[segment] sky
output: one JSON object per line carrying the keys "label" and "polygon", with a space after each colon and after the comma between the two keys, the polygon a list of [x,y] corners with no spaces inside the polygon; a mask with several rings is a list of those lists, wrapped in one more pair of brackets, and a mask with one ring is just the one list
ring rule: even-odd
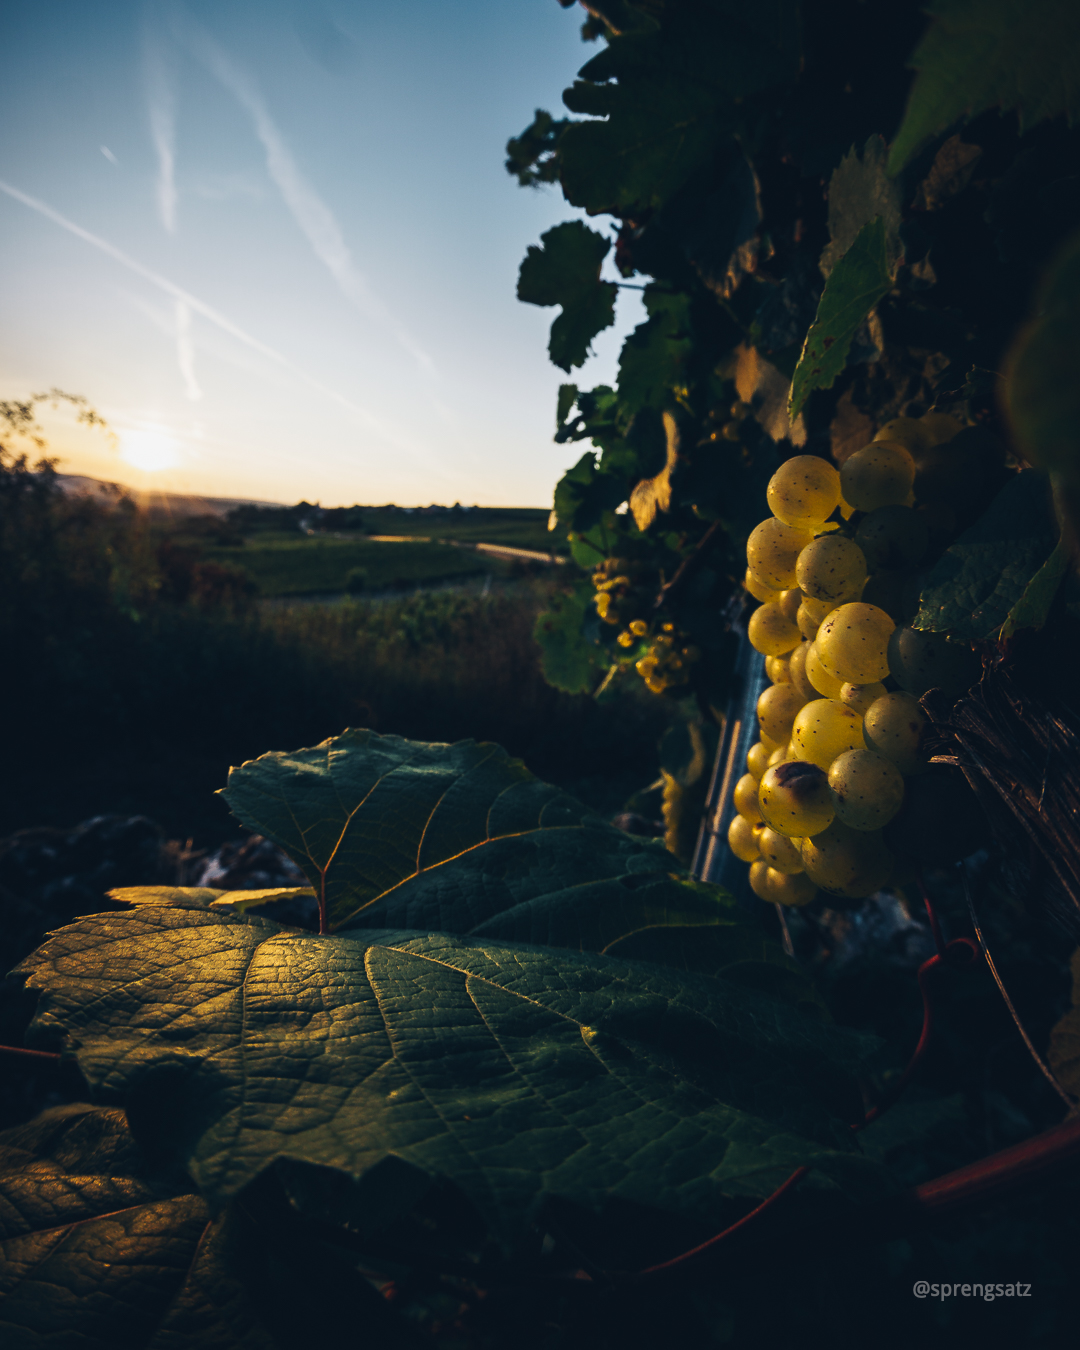
{"label": "sky", "polygon": [[[6,70],[0,89],[0,398],[20,398],[53,386],[83,396],[110,422],[112,439],[46,410],[43,422],[60,469],[144,488],[282,502],[517,505],[548,506],[558,477],[582,452],[552,441],[557,385],[570,378],[583,387],[614,381],[621,339],[644,318],[639,291],[620,290],[615,327],[598,336],[589,363],[569,377],[547,361],[547,331],[558,310],[522,304],[515,297],[517,270],[527,247],[560,220],[583,218],[554,187],[523,189],[505,172],[505,142],[525,128],[539,106],[562,116],[561,92],[597,48],[579,38],[584,12],[547,0],[132,0],[9,0],[0,10]],[[602,274],[617,279],[610,254]]]}

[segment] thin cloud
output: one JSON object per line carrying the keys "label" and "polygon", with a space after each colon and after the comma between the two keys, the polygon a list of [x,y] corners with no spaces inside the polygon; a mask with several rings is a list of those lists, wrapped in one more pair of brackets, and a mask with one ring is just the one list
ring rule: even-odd
{"label": "thin cloud", "polygon": [[158,161],[156,192],[158,211],[165,229],[171,233],[175,232],[178,200],[175,173],[175,99],[174,88],[160,46],[151,38],[145,42],[145,78],[147,89],[151,134]]}
{"label": "thin cloud", "polygon": [[195,375],[194,362],[194,350],[191,333],[191,306],[184,300],[176,299],[175,304],[177,351],[179,369],[185,383],[185,392],[189,401],[200,401],[203,396]]}
{"label": "thin cloud", "polygon": [[[288,358],[246,332],[214,308],[132,258],[110,243],[79,226],[45,203],[0,179],[0,190],[112,258],[121,265],[163,291],[250,348],[301,380],[314,390],[331,399],[364,422],[369,428],[390,442],[404,449],[373,414],[311,376],[291,362]],[[408,446],[410,455],[415,452]]]}
{"label": "thin cloud", "polygon": [[255,82],[232,61],[201,24],[179,4],[169,10],[174,34],[238,101],[252,121],[253,128],[264,149],[268,173],[313,250],[348,299],[369,316],[383,322],[403,348],[425,369],[434,373],[434,363],[370,290],[364,276],[358,271],[333,212],[304,177],[269,112]]}
{"label": "thin cloud", "polygon": [[115,165],[118,165],[118,160],[115,154],[106,145],[101,145],[99,148],[103,156],[111,163]]}

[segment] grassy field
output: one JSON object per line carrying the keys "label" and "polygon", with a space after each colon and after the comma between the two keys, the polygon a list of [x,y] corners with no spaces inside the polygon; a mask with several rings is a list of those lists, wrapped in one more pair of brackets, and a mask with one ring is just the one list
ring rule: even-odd
{"label": "grassy field", "polygon": [[547,528],[549,512],[543,509],[529,508],[477,508],[465,513],[422,515],[364,507],[363,512],[364,527],[372,534],[418,535],[438,539],[452,539],[464,542],[500,544],[546,552],[567,552],[565,529],[549,532]]}
{"label": "grassy field", "polygon": [[263,597],[271,597],[338,592],[344,591],[350,570],[363,567],[368,574],[366,589],[374,591],[435,583],[498,571],[499,564],[474,551],[432,542],[384,543],[358,539],[319,538],[294,535],[252,535],[244,546],[209,548],[204,555],[212,560],[241,567],[255,580]]}

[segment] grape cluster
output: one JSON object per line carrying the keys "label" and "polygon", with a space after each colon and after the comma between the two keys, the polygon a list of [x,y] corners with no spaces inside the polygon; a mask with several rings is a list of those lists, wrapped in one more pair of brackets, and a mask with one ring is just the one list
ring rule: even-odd
{"label": "grape cluster", "polygon": [[611,558],[601,563],[593,575],[597,613],[603,622],[620,627],[616,642],[650,691],[657,694],[685,685],[689,678],[689,668],[701,658],[701,651],[671,622],[659,622],[653,617],[644,617],[653,607],[655,590],[642,585],[639,565],[627,559]]}
{"label": "grape cluster", "polygon": [[926,719],[917,698],[930,687],[944,686],[959,694],[978,674],[971,650],[905,626],[901,620],[919,591],[915,571],[932,545],[948,542],[949,524],[916,499],[916,455],[961,431],[953,419],[932,413],[921,419],[900,418],[882,428],[873,442],[849,457],[839,471],[819,456],[799,455],[783,463],[768,484],[767,499],[773,515],[755,527],[747,542],[746,590],[761,603],[749,619],[749,642],[765,656],[769,684],[757,703],[760,738],[747,755],[747,771],[735,788],[736,815],[727,834],[732,852],[750,865],[750,886],[761,899],[789,905],[806,905],[820,889],[847,900],[866,897],[901,875],[910,864],[884,834],[930,763],[923,747]]}

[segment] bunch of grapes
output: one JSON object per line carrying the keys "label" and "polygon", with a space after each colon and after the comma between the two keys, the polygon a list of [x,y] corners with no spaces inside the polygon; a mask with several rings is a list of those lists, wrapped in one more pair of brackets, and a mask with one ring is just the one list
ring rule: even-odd
{"label": "bunch of grapes", "polygon": [[[727,835],[734,855],[750,864],[750,886],[760,898],[789,905],[806,905],[820,889],[851,901],[902,878],[914,860],[919,861],[919,821],[927,806],[912,815],[912,800],[934,797],[939,780],[923,747],[926,718],[917,700],[930,686],[959,694],[977,677],[978,664],[970,650],[903,625],[918,598],[918,569],[931,547],[942,547],[950,537],[950,524],[932,504],[916,504],[917,458],[923,449],[939,445],[961,430],[951,418],[932,413],[919,420],[902,418],[886,425],[872,443],[848,458],[840,470],[816,456],[802,455],[786,461],[768,483],[767,499],[773,514],[751,532],[747,545],[746,589],[761,603],[749,619],[749,640],[765,657],[770,682],[757,703],[760,739],[747,754],[747,771],[734,790],[737,813]],[[935,782],[930,795],[917,786],[924,775]]]}
{"label": "bunch of grapes", "polygon": [[689,668],[702,657],[701,651],[671,622],[657,622],[655,618],[641,617],[653,608],[654,593],[636,584],[638,565],[625,559],[605,559],[593,574],[597,612],[604,622],[621,628],[616,640],[649,690],[656,694],[685,685],[689,678]]}

